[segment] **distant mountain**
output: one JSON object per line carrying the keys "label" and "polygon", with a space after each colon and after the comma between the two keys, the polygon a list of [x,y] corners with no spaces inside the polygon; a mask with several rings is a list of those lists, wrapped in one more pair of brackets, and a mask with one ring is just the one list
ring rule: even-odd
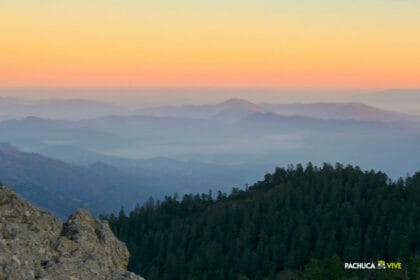
{"label": "distant mountain", "polygon": [[114,104],[105,102],[81,99],[56,99],[34,100],[23,100],[15,98],[5,97],[0,97],[0,120],[3,119],[21,118],[31,116],[46,118],[56,118],[61,119],[76,120],[97,117],[112,114],[121,114],[126,113],[126,110]]}
{"label": "distant mountain", "polygon": [[58,120],[47,119],[35,117],[27,117],[27,118],[16,120],[7,120],[0,123],[0,142],[5,142],[12,143],[19,147],[24,147],[28,150],[33,151],[49,145],[66,144],[77,145],[86,149],[93,148],[99,150],[115,148],[126,144],[126,140],[121,136],[97,129],[83,126],[77,122]]}
{"label": "distant mountain", "polygon": [[138,111],[139,113],[152,116],[169,117],[198,118],[228,120],[238,120],[255,113],[273,113],[283,115],[288,115],[303,116],[321,119],[340,120],[354,120],[377,121],[389,122],[412,121],[416,121],[420,119],[415,116],[380,109],[360,103],[302,103],[280,104],[271,104],[267,103],[259,104],[255,104],[245,100],[239,99],[232,99],[221,103],[209,105],[189,105],[181,106],[159,107],[144,109]]}
{"label": "distant mountain", "polygon": [[108,156],[100,154],[94,151],[89,150],[70,144],[59,144],[57,145],[47,145],[37,150],[37,152],[48,157],[58,159],[69,163],[81,165],[88,165],[93,164],[97,162],[103,162]]}
{"label": "distant mountain", "polygon": [[[305,116],[322,119],[339,120],[361,120],[368,121],[391,122],[411,121],[416,119],[416,117],[409,115],[391,111],[378,109],[377,108],[360,103],[310,103],[306,104],[302,103],[295,103],[293,104],[261,104],[262,107],[271,112],[283,115],[288,115]],[[420,118],[418,118],[419,122]]]}
{"label": "distant mountain", "polygon": [[358,101],[378,107],[383,108],[390,110],[403,112],[418,116],[420,116],[420,89],[390,89],[392,90],[387,90],[371,93],[357,95],[352,99],[358,100]]}
{"label": "distant mountain", "polygon": [[[189,192],[206,192],[210,190],[229,190],[235,186],[242,186],[259,178],[260,174],[270,169],[263,166],[253,165],[244,165],[232,166],[209,164],[196,161],[183,162],[164,158],[158,158],[146,160],[134,160],[101,155],[77,148],[63,147],[65,151],[60,155],[70,159],[69,152],[79,151],[72,159],[74,163],[69,163],[36,153],[22,152],[8,144],[0,144],[0,181],[12,187],[20,194],[29,200],[60,215],[65,215],[77,208],[88,208],[95,214],[119,210],[121,206],[131,209],[136,202],[144,202],[151,196],[157,199],[163,198],[164,195],[176,193],[182,195]],[[85,165],[76,165],[78,155],[83,152],[87,155]]]}
{"label": "distant mountain", "polygon": [[85,167],[73,165],[32,153],[27,153],[2,147],[0,151],[0,181],[13,187],[22,196],[44,208],[49,209],[62,216],[67,214],[77,208],[86,208],[96,213],[115,211],[122,206],[132,207],[139,200],[145,200],[152,193],[138,179],[109,165],[104,173],[104,166],[93,165]]}
{"label": "distant mountain", "polygon": [[259,178],[260,172],[265,172],[272,169],[275,164],[270,161],[264,164],[254,163],[231,165],[206,163],[196,160],[181,161],[168,158],[160,157],[145,159],[132,159],[100,154],[89,150],[85,150],[69,145],[55,145],[46,148],[40,151],[41,154],[75,164],[92,165],[101,170],[107,173],[104,166],[111,166],[116,168],[138,178],[143,183],[153,188],[153,195],[158,198],[165,194],[177,192],[181,194],[188,192],[199,190],[205,192],[210,189],[217,190],[229,190],[234,186],[242,186]]}
{"label": "distant mountain", "polygon": [[[391,133],[391,131],[400,129],[409,131],[410,129],[400,124],[374,121],[347,119],[322,119],[309,116],[295,115],[285,115],[273,113],[255,113],[248,116],[239,122],[240,125],[249,129],[253,129],[255,132],[282,131],[295,132],[304,135],[310,135],[308,141],[315,135],[323,134],[326,136],[334,137],[340,133],[357,136],[363,136],[366,132],[375,133]],[[420,132],[420,125],[415,127],[415,131]]]}
{"label": "distant mountain", "polygon": [[240,99],[229,99],[229,100],[216,104],[195,105],[173,106],[155,107],[138,110],[138,113],[153,116],[161,116],[172,117],[213,119],[232,120],[237,120],[249,114],[259,112],[265,112],[265,109],[256,104]]}
{"label": "distant mountain", "polygon": [[[79,121],[60,121],[30,117],[20,120],[12,120],[0,122],[0,142],[8,142],[26,151],[36,152],[77,164],[91,164],[99,160],[118,168],[127,167],[134,173],[144,169],[143,162],[136,160],[152,158],[169,158],[184,162],[194,161],[205,162],[219,166],[256,165],[273,166],[277,164],[310,161],[318,163],[331,160],[361,165],[363,167],[381,168],[393,176],[406,175],[399,173],[417,169],[419,162],[419,147],[420,123],[405,119],[406,115],[373,108],[360,104],[347,103],[339,104],[334,103],[298,104],[291,106],[295,113],[285,112],[283,104],[276,108],[284,113],[272,112],[275,108],[264,108],[264,104],[255,106],[248,102],[240,100],[233,100],[219,104],[202,106],[218,107],[220,113],[208,119],[183,117],[135,115],[115,115]],[[170,173],[177,187],[181,186],[182,181],[187,189],[199,186],[208,189],[210,183],[200,179],[208,176],[182,177],[189,172],[187,167],[178,170],[174,169]],[[229,116],[222,120],[221,114],[226,111],[229,107],[238,119],[234,120]],[[170,184],[163,185],[169,180],[151,180],[147,183],[162,182],[155,189],[167,189]],[[241,176],[232,175],[222,182],[216,184],[225,186]],[[161,166],[165,171],[173,167],[169,164]],[[237,174],[243,176],[247,174],[242,168]],[[229,172],[219,172],[220,179]],[[237,183],[245,182],[247,177]]]}

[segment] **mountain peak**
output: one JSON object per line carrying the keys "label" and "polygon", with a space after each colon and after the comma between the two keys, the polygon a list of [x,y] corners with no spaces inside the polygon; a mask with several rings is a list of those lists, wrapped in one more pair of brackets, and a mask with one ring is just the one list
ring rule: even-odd
{"label": "mountain peak", "polygon": [[251,102],[244,99],[236,98],[233,98],[226,100],[218,104],[221,105],[253,105],[257,106],[257,105]]}

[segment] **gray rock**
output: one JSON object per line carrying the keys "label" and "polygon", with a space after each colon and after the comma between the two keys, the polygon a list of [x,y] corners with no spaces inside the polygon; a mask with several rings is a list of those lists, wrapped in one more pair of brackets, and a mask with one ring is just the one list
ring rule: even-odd
{"label": "gray rock", "polygon": [[129,254],[125,244],[115,238],[107,222],[93,219],[89,212],[79,209],[74,214],[70,215],[65,223],[53,215],[34,206],[19,197],[12,190],[0,185],[0,279],[28,280],[32,279],[57,280],[95,279],[102,280],[139,280],[144,279],[130,272],[126,271],[129,258]]}

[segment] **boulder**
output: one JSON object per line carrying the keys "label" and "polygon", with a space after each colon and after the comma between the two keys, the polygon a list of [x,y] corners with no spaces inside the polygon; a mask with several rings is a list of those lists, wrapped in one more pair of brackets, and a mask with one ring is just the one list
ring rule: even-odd
{"label": "boulder", "polygon": [[67,280],[86,279],[122,280],[127,279],[140,280],[144,278],[127,271],[129,253],[126,246],[114,236],[107,222],[94,219],[88,211],[80,209],[68,217],[67,221],[63,223],[60,219],[48,212],[34,206],[18,196],[10,189],[0,185],[0,279],[26,280],[35,279]]}

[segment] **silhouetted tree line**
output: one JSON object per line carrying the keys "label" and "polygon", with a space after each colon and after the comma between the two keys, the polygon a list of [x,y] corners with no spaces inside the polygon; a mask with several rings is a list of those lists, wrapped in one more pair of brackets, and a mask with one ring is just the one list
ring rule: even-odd
{"label": "silhouetted tree line", "polygon": [[[321,167],[316,167],[309,163],[305,168],[301,165],[278,168],[271,174],[266,174],[263,180],[243,190],[234,188],[230,194],[219,192],[215,194],[186,195],[181,198],[168,196],[162,202],[150,200],[127,215],[122,209],[118,216],[113,215],[107,216],[113,231],[128,247],[131,254],[129,269],[151,280],[160,279],[195,279],[199,280],[222,279],[384,279],[420,279],[419,241],[420,237],[420,172],[408,178],[391,181],[383,172],[363,171],[357,167],[325,164]],[[380,259],[403,262],[403,271],[344,271],[344,262],[375,261]]]}

